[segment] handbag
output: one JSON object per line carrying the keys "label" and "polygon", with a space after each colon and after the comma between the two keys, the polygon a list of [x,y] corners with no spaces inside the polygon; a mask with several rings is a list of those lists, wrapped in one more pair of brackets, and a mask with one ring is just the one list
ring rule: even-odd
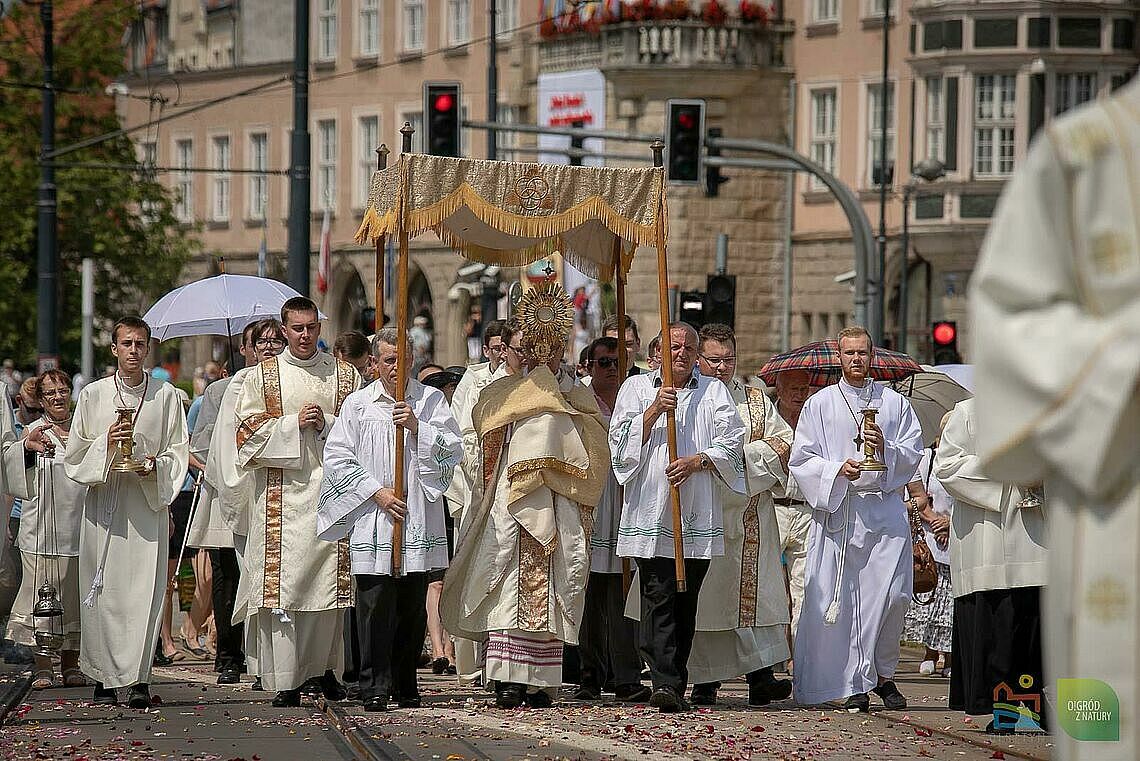
{"label": "handbag", "polygon": [[[914,503],[910,502],[910,506],[908,510],[912,533],[913,575],[913,595],[916,602],[923,605],[930,604],[933,600],[933,594],[925,601],[919,599],[916,595],[921,594],[933,593],[937,585],[938,577],[938,571],[930,549],[925,540],[925,536],[918,511]],[[927,480],[929,480],[932,467],[933,456],[931,456],[931,466],[927,474]]]}

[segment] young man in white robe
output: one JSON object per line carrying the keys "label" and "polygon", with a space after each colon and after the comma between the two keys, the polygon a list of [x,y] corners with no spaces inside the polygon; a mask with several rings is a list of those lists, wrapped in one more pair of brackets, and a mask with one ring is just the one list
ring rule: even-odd
{"label": "young man in white robe", "polygon": [[577,644],[589,567],[588,534],[592,512],[602,494],[609,460],[604,428],[593,394],[576,382],[573,371],[559,367],[571,326],[572,308],[564,292],[557,285],[529,290],[518,309],[534,318],[522,320],[521,349],[527,372],[502,378],[485,387],[472,415],[482,448],[482,483],[477,485],[472,515],[468,516],[445,582],[440,608],[446,630],[468,639],[486,642],[485,671],[488,686],[495,685],[497,706],[512,709],[525,701],[533,708],[548,708],[562,681],[562,643]]}
{"label": "young man in white robe", "polygon": [[[379,380],[348,397],[326,443],[324,473],[318,510],[318,537],[335,542],[349,536],[352,572],[356,581],[355,617],[361,654],[358,676],[359,694],[365,711],[386,711],[390,697],[401,707],[420,707],[416,670],[426,630],[426,600],[429,571],[447,567],[448,556],[442,497],[462,456],[462,438],[443,393],[409,378],[403,402],[396,402],[398,330],[386,327],[377,333],[373,343]],[[402,499],[394,493],[396,435],[405,436],[404,466],[406,494]],[[393,574],[392,557],[395,520],[400,522],[402,544],[399,569]],[[405,357],[413,357],[410,340]]]}
{"label": "young man in white robe", "polygon": [[[838,384],[821,389],[807,400],[799,418],[790,460],[792,474],[813,513],[805,580],[805,596],[794,648],[800,655],[794,674],[795,701],[810,706],[847,697],[846,709],[867,712],[870,705],[868,692],[875,691],[888,709],[905,709],[907,701],[892,681],[900,657],[900,640],[913,591],[912,540],[906,505],[899,494],[914,477],[924,445],[919,421],[906,398],[869,378],[873,349],[870,336],[862,327],[849,327],[837,335],[843,375]],[[886,470],[863,470],[864,443]],[[859,411],[869,408],[878,409],[875,422],[868,421]]]}
{"label": "young man in white robe", "polygon": [[721,682],[744,675],[749,686],[748,705],[759,706],[790,697],[792,681],[775,679],[773,666],[790,658],[788,642],[789,604],[780,557],[780,540],[772,492],[783,489],[788,480],[788,463],[793,433],[760,388],[745,386],[736,376],[736,338],[730,326],[714,323],[701,327],[698,365],[702,374],[722,382],[728,390],[747,429],[743,452],[746,490],[742,495],[717,482],[723,511],[725,555],[712,558],[698,601],[695,636],[688,662],[689,675],[694,683],[691,700],[694,705],[713,705]]}
{"label": "young man in white robe", "polygon": [[279,356],[264,361],[244,377],[235,408],[237,464],[256,475],[256,495],[248,521],[246,625],[257,635],[257,667],[265,689],[277,691],[272,704],[280,708],[300,705],[300,687],[311,678],[319,678],[323,696],[333,701],[346,697],[335,675],[343,660],[343,609],[353,605],[348,542],[328,543],[317,540],[316,512],[325,440],[344,400],[359,387],[360,377],[355,368],[318,349],[320,325],[316,304],[304,297],[293,297],[283,304],[281,313],[288,349]]}
{"label": "young man in white robe", "polygon": [[[1002,481],[1028,485],[1043,482],[1049,514],[1049,581],[1044,592],[1046,672],[1060,708],[1070,700],[1107,699],[1107,689],[1095,695],[1083,691],[1103,681],[1119,700],[1119,741],[1090,742],[1055,732],[1056,754],[1061,761],[1135,759],[1140,751],[1140,660],[1133,654],[1140,635],[1140,604],[1136,583],[1140,562],[1136,550],[1140,529],[1140,331],[1140,195],[1136,174],[1140,141],[1140,79],[1134,79],[1117,92],[1064,115],[1042,131],[1002,195],[971,283],[970,304],[977,391],[977,448],[990,474]],[[1108,723],[1096,725],[1111,736]]]}
{"label": "young man in white robe", "polygon": [[[666,335],[675,387],[664,387],[660,371],[632,376],[621,385],[610,424],[609,440],[615,476],[624,489],[617,553],[637,560],[640,601],[640,647],[651,673],[653,691],[649,703],[663,712],[686,711],[687,667],[695,629],[699,592],[711,558],[725,553],[723,516],[718,480],[734,493],[744,493],[743,449],[746,430],[725,384],[697,372],[698,335],[687,323],[669,325]],[[682,543],[687,591],[677,591],[671,487],[679,488],[683,530]],[[667,441],[667,414],[670,409],[676,412],[677,459],[670,462]]]}
{"label": "young man in white robe", "polygon": [[[123,317],[113,325],[111,350],[118,366],[113,376],[88,383],[78,397],[64,459],[66,476],[88,487],[79,539],[79,594],[84,597],[81,607],[80,669],[95,681],[94,701],[116,703],[116,688],[130,687],[127,704],[138,709],[150,707],[149,682],[167,579],[168,542],[172,529],[168,508],[182,487],[189,459],[186,418],[180,397],[172,384],[153,382],[143,368],[151,340],[149,326],[138,317]],[[133,442],[133,461],[140,464],[136,471],[119,471],[121,445]],[[128,410],[130,418],[119,421],[118,409]]]}

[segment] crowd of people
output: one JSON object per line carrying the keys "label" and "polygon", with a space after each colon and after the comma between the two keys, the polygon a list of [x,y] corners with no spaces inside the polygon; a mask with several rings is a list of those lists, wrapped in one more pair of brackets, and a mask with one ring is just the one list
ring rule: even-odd
{"label": "crowd of people", "polygon": [[[716,703],[721,682],[743,677],[754,707],[791,698],[806,706],[839,700],[851,711],[868,711],[872,692],[889,709],[908,705],[894,681],[904,639],[927,648],[919,673],[948,679],[951,707],[975,714],[992,713],[995,686],[1028,675],[1041,684],[1039,591],[1044,582],[1043,494],[986,479],[974,451],[970,402],[946,415],[940,442],[928,442],[906,397],[869,377],[875,349],[863,328],[845,328],[838,336],[842,372],[836,383],[818,388],[805,370],[782,371],[771,391],[745,382],[738,373],[736,337],[729,326],[671,324],[643,350],[636,323],[611,317],[570,366],[563,359],[576,322],[527,318],[527,314],[574,314],[574,304],[555,286],[528,291],[517,317],[485,323],[480,348],[486,361],[465,368],[434,366],[411,340],[405,356],[419,359],[403,390],[398,383],[399,336],[394,328],[339,335],[326,354],[315,304],[303,297],[287,300],[278,319],[254,321],[240,335],[241,370],[213,369],[187,408],[179,391],[146,368],[151,329],[139,317],[121,317],[111,333],[116,372],[86,385],[72,404],[72,380],[56,370],[26,381],[3,414],[3,489],[23,506],[11,528],[24,577],[12,602],[5,636],[20,646],[36,646],[36,633],[54,625],[63,633],[58,681],[49,650],[35,655],[35,686],[94,684],[94,701],[150,706],[151,669],[188,654],[213,658],[219,684],[235,684],[248,672],[280,707],[297,706],[308,688],[330,700],[357,699],[370,711],[419,706],[418,667],[494,691],[496,706],[548,708],[568,680],[578,701],[646,702],[666,713]],[[179,557],[192,559],[198,589],[180,630],[172,631],[170,606]],[[938,570],[930,599],[913,595],[913,542],[926,544]],[[34,617],[32,609],[44,579],[57,583],[63,623]]]}

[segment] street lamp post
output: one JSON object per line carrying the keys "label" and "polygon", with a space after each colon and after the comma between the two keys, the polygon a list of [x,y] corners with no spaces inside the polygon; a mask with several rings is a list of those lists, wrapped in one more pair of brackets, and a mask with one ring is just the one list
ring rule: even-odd
{"label": "street lamp post", "polygon": [[945,166],[940,160],[927,158],[918,163],[912,170],[911,176],[903,189],[901,258],[897,326],[897,350],[907,353],[909,294],[909,208],[911,197],[917,186],[917,179],[932,183],[945,175]]}

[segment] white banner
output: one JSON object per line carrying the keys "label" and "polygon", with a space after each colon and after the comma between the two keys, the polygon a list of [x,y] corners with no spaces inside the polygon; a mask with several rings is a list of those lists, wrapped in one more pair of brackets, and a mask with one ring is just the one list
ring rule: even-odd
{"label": "white banner", "polygon": [[[567,128],[573,126],[575,121],[581,121],[584,128],[601,130],[605,129],[605,111],[606,97],[604,76],[597,68],[567,72],[540,74],[538,78],[538,125]],[[538,147],[569,147],[571,138],[565,136],[538,135]],[[564,164],[570,163],[567,156],[560,154],[540,153],[538,159],[541,163]],[[604,151],[604,141],[600,139],[586,139],[583,146],[585,150]],[[604,166],[604,161],[599,158],[587,158],[582,163],[587,166]]]}

